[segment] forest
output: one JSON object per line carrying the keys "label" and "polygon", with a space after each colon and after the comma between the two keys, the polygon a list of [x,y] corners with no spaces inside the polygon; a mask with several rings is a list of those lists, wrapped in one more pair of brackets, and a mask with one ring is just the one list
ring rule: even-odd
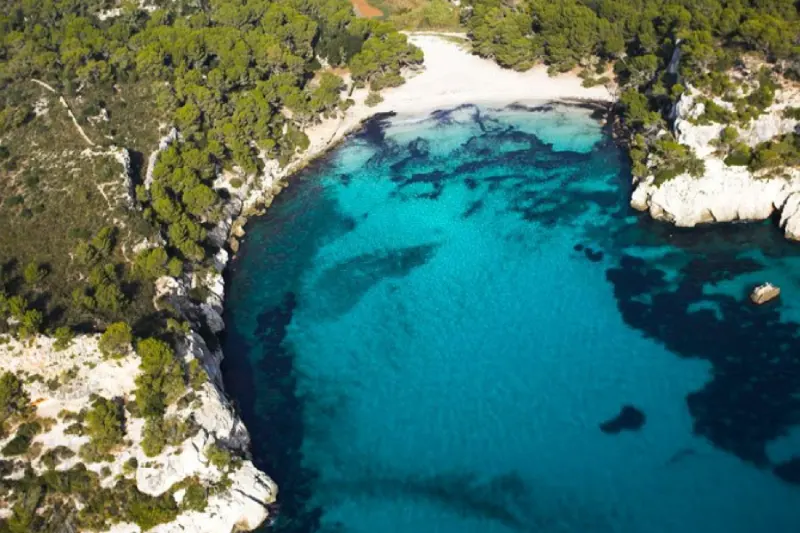
{"label": "forest", "polygon": [[[126,419],[144,418],[143,451],[149,458],[198,430],[185,420],[165,415],[171,405],[189,406],[206,377],[200,366],[185,364],[177,355],[178,340],[191,328],[186,316],[165,303],[154,304],[155,280],[162,276],[204,278],[218,250],[209,235],[225,215],[229,192],[214,185],[223,169],[255,177],[268,159],[284,164],[309,145],[304,128],[353,104],[343,93],[345,71],[378,102],[380,90],[403,83],[402,70],[422,63],[422,55],[394,25],[412,28],[466,28],[476,53],[519,71],[544,62],[554,74],[578,69],[587,85],[617,81],[619,105],[635,175],[646,173],[645,159],[654,153],[663,163],[655,179],[661,182],[683,172],[702,174],[702,162],[670,135],[661,135],[670,109],[689,84],[730,101],[733,111],[708,102],[701,120],[744,124],[773,103],[776,74],[793,81],[800,79],[800,17],[794,1],[783,0],[462,0],[459,11],[448,1],[376,2],[390,20],[356,18],[349,0],[159,0],[143,4],[108,0],[0,0],[0,343],[7,334],[29,344],[41,333],[54,337],[56,351],[68,348],[79,333],[100,333],[99,356],[110,360],[135,352],[141,363],[134,399],[123,403],[98,396],[82,412],[62,414],[73,434],[90,437],[78,454],[84,463],[102,463],[124,438]],[[155,498],[141,493],[127,477],[101,489],[101,476],[82,465],[56,472],[55,466],[75,452],[61,446],[35,458],[49,468],[41,475],[26,467],[22,478],[9,478],[19,460],[36,455],[32,441],[54,421],[37,418],[30,408],[22,376],[0,374],[0,438],[7,438],[0,461],[0,498],[9,502],[14,514],[0,523],[0,532],[55,531],[64,520],[84,529],[101,529],[124,519],[147,530],[187,509],[202,509],[209,494],[226,486],[203,487],[190,480],[171,488],[191,494],[179,508],[169,493]],[[719,141],[728,163],[762,169],[800,160],[800,143],[794,134],[752,149],[739,143],[735,131],[727,130]],[[756,88],[740,96],[723,73],[740,64],[745,53],[761,58],[765,67],[755,74]],[[153,151],[165,130],[174,125],[181,135],[155,159],[151,183],[145,183],[145,155]],[[226,472],[237,460],[216,447],[206,453]],[[130,153],[130,173],[121,178],[120,149]],[[197,305],[207,296],[199,286],[187,296]],[[667,69],[677,50],[681,51],[679,71]],[[216,342],[208,329],[194,323],[210,345]]]}
{"label": "forest", "polygon": [[[704,166],[692,153],[672,139],[655,139],[655,133],[663,129],[670,110],[689,84],[727,100],[737,109],[736,116],[719,116],[719,107],[709,106],[704,119],[745,123],[771,105],[774,94],[774,74],[796,82],[800,77],[800,17],[796,3],[791,0],[526,0],[516,2],[498,0],[465,0],[464,18],[476,53],[494,60],[505,67],[524,70],[538,63],[545,63],[553,74],[579,69],[585,85],[606,83],[613,78],[619,85],[618,106],[626,125],[634,174],[641,177],[646,173],[645,160],[648,154],[655,154],[662,161],[655,181],[662,182],[684,172],[701,176]],[[758,84],[751,93],[742,98],[725,73],[741,64],[744,54],[758,56],[767,66],[757,77]],[[774,164],[797,160],[796,141],[793,136],[775,145],[766,145],[755,150],[766,151]],[[735,159],[740,164],[758,167],[765,156],[751,154],[739,145]],[[679,68],[672,72],[667,68],[676,50],[680,52]]]}
{"label": "forest", "polygon": [[[121,319],[141,320],[147,310],[136,307],[137,293],[159,275],[181,273],[184,262],[200,264],[212,253],[206,237],[208,227],[218,221],[224,200],[211,184],[220,169],[236,166],[246,173],[256,173],[266,158],[285,162],[308,144],[302,128],[347,104],[340,96],[344,83],[329,67],[347,67],[357,83],[378,90],[402,83],[401,67],[422,62],[422,55],[389,23],[356,18],[347,0],[319,0],[167,2],[152,11],[124,3],[115,17],[97,16],[112,4],[95,0],[33,1],[4,1],[0,18],[0,204],[0,218],[9,228],[3,243],[0,313],[22,317],[30,311],[44,314],[32,330],[80,323],[91,329]],[[134,209],[121,209],[116,225],[99,214],[68,212],[56,250],[28,250],[22,233],[45,232],[59,206],[47,204],[48,194],[66,186],[71,195],[87,180],[87,197],[95,193],[93,184],[111,177],[109,169],[83,168],[65,184],[46,163],[54,150],[68,142],[69,131],[42,131],[35,111],[36,95],[42,91],[32,80],[48,85],[70,102],[98,147],[122,146],[149,153],[154,147],[159,124],[165,121],[178,127],[182,139],[158,157],[153,183],[145,186],[140,175],[132,176],[135,187]],[[133,232],[138,239],[164,234],[166,242],[162,249],[147,250],[126,266],[123,237]],[[38,311],[7,305],[11,296],[50,302]],[[21,276],[23,268],[42,270],[41,276]],[[111,121],[91,121],[97,113],[111,114]],[[57,255],[75,257],[67,265]]]}
{"label": "forest", "polygon": [[[119,521],[135,523],[145,531],[188,510],[203,510],[210,494],[227,489],[227,475],[239,460],[221,445],[203,451],[224,476],[218,484],[204,485],[188,478],[157,498],[140,492],[130,477],[137,464],[126,464],[124,473],[112,483],[107,465],[98,473],[83,464],[103,464],[125,443],[126,427],[132,418],[144,418],[141,447],[146,457],[158,456],[166,446],[179,444],[199,431],[190,417],[166,416],[168,408],[189,413],[207,376],[196,358],[187,364],[176,352],[193,324],[212,347],[217,340],[199,317],[188,317],[166,301],[154,301],[156,279],[164,275],[204,280],[220,247],[208,237],[228,206],[229,192],[213,184],[223,170],[233,171],[244,179],[254,179],[269,159],[285,164],[309,144],[303,128],[349,106],[340,72],[348,71],[357,86],[370,88],[375,102],[379,90],[403,83],[401,69],[422,63],[422,53],[388,22],[356,18],[348,0],[161,0],[145,4],[99,0],[1,0],[0,19],[0,345],[11,336],[33,349],[40,333],[50,336],[58,353],[71,347],[80,333],[100,333],[97,358],[113,361],[134,353],[140,365],[134,399],[97,397],[80,412],[59,412],[59,422],[68,424],[65,433],[89,437],[77,454],[82,462],[68,470],[54,468],[77,452],[61,446],[43,452],[35,437],[51,428],[57,420],[38,417],[24,386],[42,376],[0,373],[0,440],[11,439],[0,449],[0,498],[13,513],[0,521],[0,532],[59,531],[63,529],[102,530]],[[180,138],[158,154],[149,183],[145,183],[145,155],[154,151],[163,132],[175,125]],[[200,286],[188,295],[193,305],[203,302],[207,295]],[[45,384],[54,391],[71,379],[69,372]],[[172,496],[177,491],[187,491],[180,506]],[[36,460],[40,473],[29,467]]]}

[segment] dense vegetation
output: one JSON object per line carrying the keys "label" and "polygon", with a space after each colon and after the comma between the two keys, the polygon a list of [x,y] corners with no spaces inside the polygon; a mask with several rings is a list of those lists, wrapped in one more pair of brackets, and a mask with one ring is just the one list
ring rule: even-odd
{"label": "dense vegetation", "polygon": [[[136,461],[110,484],[100,482],[112,473],[107,464],[126,443],[128,421],[135,417],[145,418],[142,448],[151,457],[197,433],[189,411],[195,404],[195,391],[208,379],[197,359],[187,363],[176,353],[193,320],[196,331],[209,332],[201,317],[154,298],[154,281],[162,276],[203,279],[221,242],[208,237],[225,211],[230,193],[216,184],[223,169],[237,173],[237,182],[255,179],[268,159],[284,164],[308,146],[305,127],[352,104],[343,98],[346,87],[340,73],[348,70],[356,87],[369,87],[371,102],[379,100],[379,90],[403,83],[400,69],[420,63],[423,55],[388,23],[355,18],[348,0],[156,0],[151,4],[119,3],[109,0],[0,0],[0,228],[0,342],[9,334],[29,344],[38,332],[54,336],[54,350],[67,350],[77,333],[102,331],[98,356],[113,359],[134,355],[141,361],[134,399],[95,397],[81,413],[60,413],[67,434],[85,437],[76,468],[55,469],[77,453],[64,446],[44,451],[35,436],[48,431],[57,421],[38,418],[23,385],[28,376],[0,375],[0,439],[4,441],[0,463],[0,498],[13,511],[10,519],[0,521],[0,532],[100,529],[119,521],[135,522],[145,530],[172,519],[183,510],[203,510],[209,494],[225,488],[226,478],[212,487],[188,478],[159,498],[140,494],[131,478]],[[160,136],[174,126],[180,136],[158,155],[150,180],[145,180],[146,155],[155,149]],[[221,445],[204,450],[210,462],[225,472],[238,466],[238,459]],[[199,287],[189,295],[196,304],[206,296]],[[187,489],[179,506],[171,496],[177,489]],[[61,384],[55,377],[45,384],[55,391]],[[182,415],[166,415],[169,405]]]}
{"label": "dense vegetation", "polygon": [[[400,68],[421,61],[421,53],[385,22],[356,19],[347,0],[318,0],[167,2],[152,11],[124,3],[118,17],[97,17],[97,12],[112,5],[98,0],[66,0],[52,1],[1,2],[0,29],[0,222],[6,229],[1,240],[0,315],[16,319],[20,335],[65,325],[91,330],[124,318],[137,330],[152,326],[152,280],[161,274],[180,275],[186,263],[201,264],[214,250],[207,238],[208,227],[218,221],[225,198],[212,184],[220,168],[236,166],[246,173],[258,172],[266,158],[285,162],[308,144],[303,127],[345,104],[340,95],[344,82],[320,63],[350,68],[356,83],[378,90],[401,83]],[[182,138],[159,157],[151,183],[142,183],[142,163],[134,170],[135,198],[120,183],[121,166],[106,155],[114,145],[142,151],[152,151],[160,122],[177,126]],[[45,114],[35,112],[40,102],[48,103],[51,93],[32,79],[48,84],[69,105],[95,146],[90,155],[79,153],[87,147],[53,96]],[[146,238],[157,242],[161,234],[165,245],[141,252],[132,267],[130,249]],[[75,209],[63,213],[64,192],[77,197]],[[23,297],[25,305],[9,309],[8,298]],[[96,205],[102,196],[110,208]],[[41,265],[37,271],[26,269],[31,264]],[[46,245],[34,244],[40,234]],[[75,172],[62,172],[75,164]],[[50,221],[60,219],[57,229]]]}
{"label": "dense vegetation", "polygon": [[[538,62],[546,63],[552,72],[564,72],[579,67],[587,85],[607,81],[607,71],[612,67],[620,88],[619,101],[626,127],[630,130],[633,170],[636,175],[646,175],[645,156],[654,155],[659,169],[656,182],[663,181],[682,172],[702,174],[702,165],[674,140],[655,138],[673,104],[689,84],[727,100],[731,105],[731,111],[707,100],[706,111],[700,122],[748,122],[772,103],[775,89],[773,72],[795,80],[800,78],[800,19],[796,3],[792,0],[527,0],[515,2],[500,0],[467,0],[466,18],[475,51],[509,68],[526,69]],[[756,76],[756,84],[743,97],[735,90],[740,87],[727,76],[728,69],[744,66],[741,59],[744,52],[757,55],[771,65]],[[668,66],[678,48],[680,52],[679,68],[669,70]]]}
{"label": "dense vegetation", "polygon": [[380,9],[384,13],[383,18],[392,21],[400,28],[412,30],[462,30],[460,12],[456,5],[449,0],[369,0],[370,4]]}

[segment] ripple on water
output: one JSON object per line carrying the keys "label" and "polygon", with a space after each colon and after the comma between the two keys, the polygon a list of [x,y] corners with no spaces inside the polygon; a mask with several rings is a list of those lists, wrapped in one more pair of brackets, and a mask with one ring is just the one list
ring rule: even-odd
{"label": "ripple on water", "polygon": [[[796,329],[799,254],[770,224],[681,231],[633,215],[627,207],[629,175],[625,160],[586,110],[561,106],[491,109],[464,106],[422,119],[380,117],[296,179],[262,219],[254,221],[230,276],[224,370],[227,386],[251,432],[256,463],[274,476],[282,491],[278,531],[370,533],[457,532],[787,532],[800,529],[797,425],[800,412],[800,367]],[[781,303],[761,308],[750,307],[744,298],[751,283],[765,279],[778,281],[784,290]]]}

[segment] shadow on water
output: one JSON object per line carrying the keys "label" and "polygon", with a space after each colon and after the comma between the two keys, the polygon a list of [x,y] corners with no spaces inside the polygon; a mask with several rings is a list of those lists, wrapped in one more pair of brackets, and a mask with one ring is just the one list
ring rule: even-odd
{"label": "shadow on water", "polygon": [[[303,465],[302,445],[305,437],[304,404],[298,392],[298,378],[295,366],[295,353],[284,342],[296,303],[295,294],[286,293],[280,305],[263,311],[259,314],[252,344],[234,329],[229,329],[225,337],[226,356],[223,367],[226,390],[235,396],[239,412],[251,435],[251,449],[255,465],[270,475],[279,486],[279,514],[269,530],[277,532],[306,533],[318,531],[322,510],[310,504],[312,486],[317,474]],[[253,362],[252,355],[256,349],[262,356]],[[235,322],[232,311],[228,311],[228,321]]]}
{"label": "shadow on water", "polygon": [[620,518],[591,504],[581,501],[572,495],[565,493],[565,489],[532,484],[515,471],[489,477],[481,476],[475,473],[454,471],[430,475],[393,475],[390,468],[377,469],[342,480],[336,480],[316,489],[320,492],[326,492],[325,497],[330,500],[341,498],[352,500],[378,499],[384,501],[409,500],[436,506],[465,519],[487,523],[497,523],[511,531],[523,533],[534,533],[544,531],[590,531],[598,533],[611,532]]}

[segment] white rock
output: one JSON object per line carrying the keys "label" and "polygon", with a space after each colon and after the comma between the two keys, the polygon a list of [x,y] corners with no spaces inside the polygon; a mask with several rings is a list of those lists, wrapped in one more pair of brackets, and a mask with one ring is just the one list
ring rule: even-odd
{"label": "white rock", "polygon": [[160,139],[158,149],[153,152],[149,157],[144,182],[145,187],[149,189],[152,183],[153,177],[153,172],[159,153],[169,147],[169,145],[177,139],[179,139],[179,135],[178,130],[173,126],[166,135]]}
{"label": "white rock", "polygon": [[780,225],[784,230],[786,238],[793,240],[800,240],[800,195],[796,192],[791,192],[783,206],[780,219]]}
{"label": "white rock", "polygon": [[[796,193],[800,192],[800,170],[787,168],[789,179],[756,177],[746,167],[726,165],[715,153],[717,149],[711,142],[719,138],[725,124],[696,125],[691,122],[704,112],[703,105],[696,102],[691,86],[674,107],[674,132],[679,142],[693,149],[696,155],[705,161],[705,174],[697,179],[685,173],[656,186],[652,175],[635,183],[630,202],[635,209],[648,212],[654,218],[684,227],[713,222],[752,221],[768,219],[776,210],[781,210],[781,226],[785,229],[787,237],[800,240],[800,198]],[[750,123],[739,135],[742,140],[752,146],[776,136],[793,131],[797,124],[796,120],[783,118],[783,109],[792,103],[784,100]]]}
{"label": "white rock", "polygon": [[754,288],[749,297],[754,304],[761,305],[777,298],[781,294],[781,289],[767,282]]}

